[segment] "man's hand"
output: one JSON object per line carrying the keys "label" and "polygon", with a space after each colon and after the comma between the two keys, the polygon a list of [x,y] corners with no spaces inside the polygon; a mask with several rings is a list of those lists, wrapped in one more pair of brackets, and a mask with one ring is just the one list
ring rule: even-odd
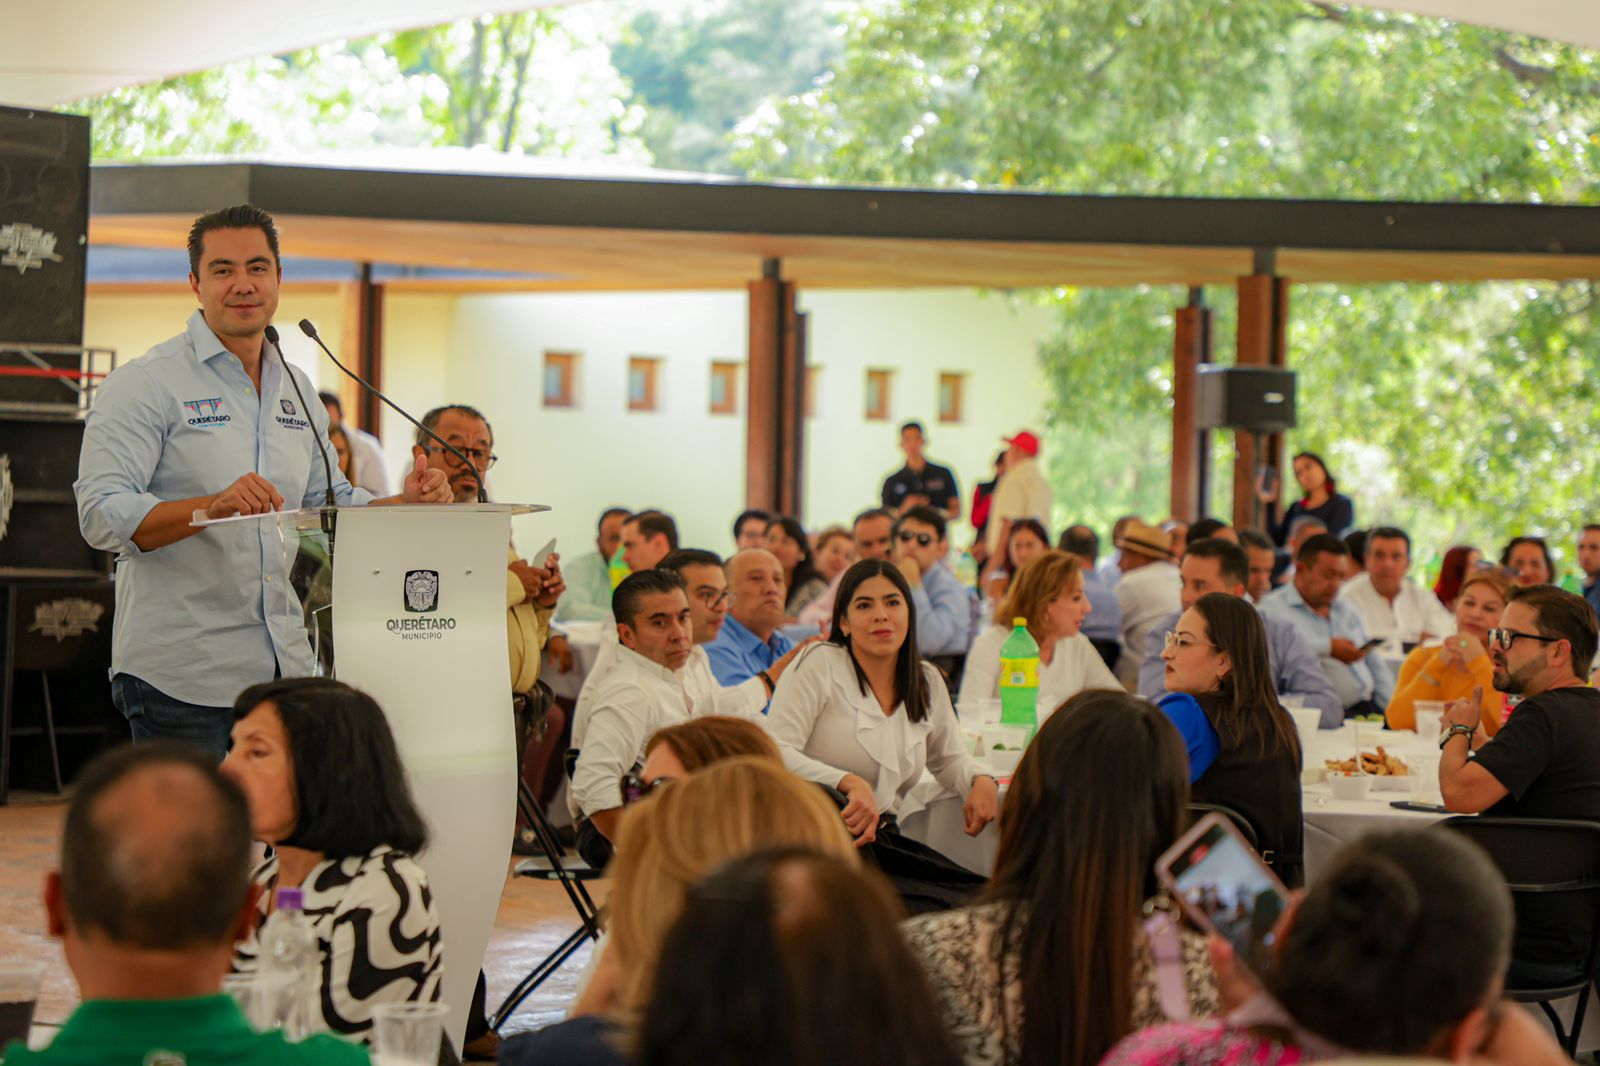
{"label": "man's hand", "polygon": [[907,581],[913,588],[920,587],[923,583],[922,571],[919,564],[908,555],[898,559],[895,564],[905,577]]}
{"label": "man's hand", "polygon": [[1364,658],[1367,652],[1358,647],[1351,641],[1345,638],[1333,637],[1330,644],[1330,654],[1335,658],[1347,664],[1357,662]]}
{"label": "man's hand", "polygon": [[560,634],[552,634],[544,647],[546,655],[555,663],[558,674],[566,675],[572,671],[575,663],[574,654],[567,638]]}
{"label": "man's hand", "polygon": [[1471,696],[1452,701],[1446,707],[1442,716],[1442,728],[1446,730],[1457,724],[1476,729],[1481,721],[1481,707],[1483,692],[1482,686],[1475,686]]}
{"label": "man's hand", "polygon": [[996,818],[998,811],[998,797],[997,784],[991,776],[983,775],[975,779],[963,806],[965,834],[974,837]]}
{"label": "man's hand", "polygon": [[839,781],[838,788],[847,797],[848,802],[841,813],[848,830],[855,836],[856,847],[860,847],[875,841],[878,821],[878,811],[873,791],[863,778],[853,774],[847,774]]}
{"label": "man's hand", "polygon": [[553,552],[548,558],[545,567],[536,567],[525,560],[516,560],[507,565],[521,582],[526,594],[524,602],[531,602],[546,608],[554,608],[565,586],[558,567],[558,557]]}
{"label": "man's hand", "polygon": [[418,454],[412,469],[407,475],[403,483],[402,498],[407,504],[447,504],[454,501],[447,474],[443,470],[428,468],[425,455]]}
{"label": "man's hand", "polygon": [[284,504],[284,498],[274,485],[258,474],[251,472],[242,476],[226,489],[212,497],[205,508],[206,517],[213,519],[218,519],[232,516],[261,514],[281,510]]}

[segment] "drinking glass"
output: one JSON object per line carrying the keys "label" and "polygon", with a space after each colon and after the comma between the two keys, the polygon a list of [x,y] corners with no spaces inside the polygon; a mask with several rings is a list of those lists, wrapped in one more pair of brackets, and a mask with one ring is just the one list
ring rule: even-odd
{"label": "drinking glass", "polygon": [[374,1045],[378,1066],[435,1066],[439,1058],[444,1022],[449,1008],[443,1003],[381,1003],[374,1008]]}

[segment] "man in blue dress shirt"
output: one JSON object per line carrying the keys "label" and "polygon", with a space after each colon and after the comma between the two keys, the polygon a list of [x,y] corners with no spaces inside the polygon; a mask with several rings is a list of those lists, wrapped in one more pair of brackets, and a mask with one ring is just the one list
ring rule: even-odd
{"label": "man in blue dress shirt", "polygon": [[782,566],[775,556],[764,549],[746,549],[736,553],[727,564],[728,583],[732,598],[722,627],[715,640],[705,646],[713,674],[722,687],[734,686],[752,677],[761,677],[769,695],[776,685],[768,670],[795,645],[780,630],[784,617],[786,589]]}
{"label": "man in blue dress shirt", "polygon": [[[183,332],[107,376],[88,416],[75,489],[81,531],[90,545],[117,553],[112,672],[113,701],[129,720],[135,740],[165,736],[186,739],[222,756],[228,748],[233,697],[244,687],[276,676],[309,675],[314,669],[300,603],[291,587],[280,533],[270,521],[195,528],[194,515],[215,519],[323,504],[328,483],[316,441],[327,447],[327,415],[309,379],[265,343],[265,332],[277,307],[281,274],[276,228],[269,214],[243,204],[197,218],[189,234],[190,285],[201,304]],[[383,502],[448,503],[452,498],[445,475],[419,461],[405,480],[403,495]],[[340,506],[373,503],[371,493],[352,487],[333,465],[333,493]]]}
{"label": "man in blue dress shirt", "polygon": [[945,517],[931,506],[916,506],[907,511],[896,523],[894,556],[896,563],[910,586],[917,627],[918,651],[925,656],[965,656],[971,644],[977,607],[973,591],[960,583],[944,562],[948,549]]}

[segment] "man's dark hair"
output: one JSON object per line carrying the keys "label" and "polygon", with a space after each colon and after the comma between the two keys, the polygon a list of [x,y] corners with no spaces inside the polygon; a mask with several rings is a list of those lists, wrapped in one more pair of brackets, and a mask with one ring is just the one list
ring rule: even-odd
{"label": "man's dark hair", "polygon": [[1535,610],[1540,636],[1567,640],[1570,646],[1573,674],[1587,683],[1600,638],[1600,630],[1594,610],[1584,597],[1547,584],[1513,589],[1507,602],[1523,604]]}
{"label": "man's dark hair", "polygon": [[942,540],[945,536],[947,527],[946,516],[933,507],[925,505],[919,505],[909,509],[895,522],[894,530],[897,535],[907,521],[914,521],[932,527],[936,532],[937,538]]}
{"label": "man's dark hair", "polygon": [[713,552],[701,549],[685,548],[672,551],[659,562],[655,569],[670,571],[681,576],[685,568],[695,566],[707,566],[720,568],[724,565],[721,557]]}
{"label": "man's dark hair", "polygon": [[741,534],[743,526],[750,521],[759,521],[769,526],[773,516],[769,512],[759,509],[746,509],[740,513],[733,523],[733,534],[736,541]]}
{"label": "man's dark hair", "polygon": [[1092,565],[1097,559],[1100,543],[1098,535],[1092,528],[1086,525],[1078,524],[1065,528],[1059,538],[1057,546],[1059,550],[1075,555],[1087,561]]}
{"label": "man's dark hair", "polygon": [[923,426],[919,421],[911,420],[902,424],[900,428],[900,434],[913,429],[917,431],[919,435],[926,436],[925,430]]}
{"label": "man's dark hair", "polygon": [[623,524],[636,524],[642,535],[648,539],[659,534],[666,537],[669,551],[676,551],[679,545],[677,528],[675,521],[671,516],[659,510],[649,509],[632,514]]}
{"label": "man's dark hair", "polygon": [[1189,541],[1197,541],[1215,536],[1219,530],[1228,528],[1228,523],[1213,517],[1202,517],[1190,526],[1187,535]]}
{"label": "man's dark hair", "polygon": [[1247,548],[1263,549],[1276,552],[1276,546],[1270,537],[1263,531],[1252,528],[1245,528],[1237,530],[1240,539],[1241,545]]}
{"label": "man's dark hair", "polygon": [[234,719],[239,722],[265,703],[274,705],[288,740],[297,811],[295,828],[284,844],[322,853],[328,857],[365,856],[380,844],[413,856],[426,846],[429,831],[416,806],[386,715],[372,696],[341,682],[325,678],[290,678],[253,685],[241,692],[234,702]]}
{"label": "man's dark hair", "polygon": [[674,570],[657,568],[632,573],[617,586],[612,595],[612,611],[617,623],[633,626],[643,598],[650,595],[678,590],[687,593],[686,585],[680,574]]}
{"label": "man's dark hair", "polygon": [[865,510],[857,514],[852,521],[852,530],[863,521],[878,518],[887,518],[892,524],[895,520],[895,515],[886,509],[880,507]]}
{"label": "man's dark hair", "polygon": [[276,267],[282,269],[278,233],[273,219],[268,213],[248,203],[243,203],[208,213],[195,219],[188,234],[187,244],[191,274],[199,278],[205,233],[216,230],[257,228],[264,234]]}
{"label": "man's dark hair", "polygon": [[325,407],[331,407],[342,416],[343,412],[341,400],[336,393],[327,390],[323,390],[318,392],[319,400],[323,403]]}
{"label": "man's dark hair", "polygon": [[1583,526],[1580,532],[1592,532],[1590,531],[1600,532],[1600,523],[1588,523]]}
{"label": "man's dark hair", "polygon": [[1220,574],[1224,582],[1248,587],[1249,581],[1249,557],[1244,548],[1218,537],[1209,537],[1187,544],[1185,557],[1217,560]]}
{"label": "man's dark hair", "polygon": [[1331,554],[1343,557],[1349,557],[1349,551],[1343,541],[1331,533],[1314,534],[1303,542],[1295,557],[1296,567],[1311,567],[1316,557],[1322,554]]}
{"label": "man's dark hair", "polygon": [[1341,538],[1352,558],[1358,560],[1364,565],[1370,541],[1368,532],[1363,530],[1352,530]]}
{"label": "man's dark hair", "polygon": [[631,513],[628,509],[620,507],[610,507],[601,513],[597,521],[597,534],[604,524],[606,520],[615,515],[622,515],[625,521],[628,517],[631,517]]}
{"label": "man's dark hair", "polygon": [[[488,430],[491,448],[494,441],[494,433],[492,425],[483,413],[470,405],[462,404],[447,404],[429,410],[421,420],[421,424],[429,430],[437,431],[437,427],[444,414],[455,411],[483,422]],[[419,429],[414,436],[416,446],[424,448],[437,447],[432,438]]]}
{"label": "man's dark hair", "polygon": [[[178,950],[228,942],[244,905],[250,877],[251,826],[248,805],[238,785],[219,774],[214,757],[190,745],[171,740],[156,740],[118,748],[93,760],[80,776],[64,825],[60,875],[66,908],[75,926],[99,931],[114,943],[155,950]],[[136,825],[146,811],[102,802],[108,792],[136,775],[176,769],[194,774],[211,798],[184,806],[184,823],[159,839]]]}
{"label": "man's dark hair", "polygon": [[[1391,526],[1378,526],[1365,532],[1365,542],[1362,546],[1362,559],[1371,550],[1374,541],[1381,539],[1399,539],[1405,543],[1407,555],[1411,555],[1412,545],[1408,532],[1400,528]],[[1348,534],[1346,540],[1347,546],[1351,548],[1353,554],[1356,546],[1350,544]]]}

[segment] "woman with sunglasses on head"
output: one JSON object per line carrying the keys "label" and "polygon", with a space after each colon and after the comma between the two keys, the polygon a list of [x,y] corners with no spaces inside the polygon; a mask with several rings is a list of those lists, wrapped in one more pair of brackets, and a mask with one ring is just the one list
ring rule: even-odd
{"label": "woman with sunglasses on head", "polygon": [[808,647],[786,672],[774,695],[767,725],[790,770],[805,779],[838,790],[847,799],[842,818],[859,845],[872,844],[882,828],[894,831],[893,813],[927,768],[942,785],[965,798],[965,829],[973,836],[997,816],[997,784],[966,750],[945,686],[935,668],[920,661],[916,618],[907,581],[895,564],[882,560],[862,560],[845,572],[836,600],[829,641]]}
{"label": "woman with sunglasses on head", "polygon": [[1469,572],[1460,586],[1455,605],[1456,633],[1445,637],[1439,646],[1418,646],[1405,659],[1386,711],[1387,724],[1394,730],[1416,730],[1416,701],[1451,701],[1479,694],[1482,726],[1487,736],[1493,736],[1500,727],[1504,703],[1493,687],[1493,668],[1488,647],[1488,631],[1498,624],[1510,595],[1510,582],[1496,570],[1477,570]]}
{"label": "woman with sunglasses on head", "polygon": [[1221,805],[1242,815],[1254,830],[1263,857],[1287,885],[1296,886],[1302,882],[1302,797],[1300,781],[1302,754],[1295,725],[1278,701],[1270,665],[1264,626],[1256,608],[1242,598],[1223,593],[1207,593],[1180,616],[1176,629],[1166,634],[1164,683],[1169,694],[1157,702],[1183,735],[1189,754],[1189,772],[1194,802]]}

